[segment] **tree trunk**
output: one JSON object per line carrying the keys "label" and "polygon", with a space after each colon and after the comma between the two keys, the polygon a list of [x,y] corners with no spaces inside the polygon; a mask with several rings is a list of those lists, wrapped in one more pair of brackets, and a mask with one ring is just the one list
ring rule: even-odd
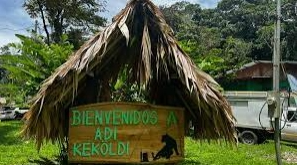
{"label": "tree trunk", "polygon": [[43,7],[40,1],[38,0],[37,1],[38,5],[41,15],[43,23],[43,26],[46,33],[47,40],[46,41],[47,45],[51,44],[50,43],[49,34],[46,24],[44,15],[43,11]]}

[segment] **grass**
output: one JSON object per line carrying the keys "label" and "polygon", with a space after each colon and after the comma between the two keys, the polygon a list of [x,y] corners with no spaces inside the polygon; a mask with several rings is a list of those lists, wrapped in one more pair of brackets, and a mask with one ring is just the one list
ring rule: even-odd
{"label": "grass", "polygon": [[[195,141],[190,138],[186,138],[185,143],[185,161],[179,165],[239,165],[270,165],[275,164],[274,142],[270,141],[260,145],[254,145],[252,146],[241,144],[236,148],[234,146],[233,148],[225,144],[220,144],[220,145],[213,143],[209,144],[204,142],[199,142]],[[45,164],[51,160],[55,160],[59,152],[57,145],[46,144],[39,153],[37,152],[33,141],[25,141],[18,135],[22,125],[21,121],[7,121],[5,122],[0,122],[0,165],[19,165],[23,164],[27,165],[41,164]],[[297,155],[297,144],[291,143],[286,143],[282,142],[282,153],[292,153]],[[287,165],[291,164],[284,161],[283,164]]]}
{"label": "grass", "polygon": [[26,164],[24,165],[38,164],[37,161],[42,161],[41,158],[45,158],[54,160],[56,155],[60,152],[57,146],[50,144],[45,145],[39,153],[37,151],[35,147],[35,145],[33,141],[26,141],[21,138],[19,134],[20,130],[21,130],[22,124],[20,121],[4,121],[0,122],[0,165],[21,165]]}
{"label": "grass", "polygon": [[[238,148],[233,148],[225,144],[220,145],[213,143],[209,144],[209,143],[198,142],[191,139],[187,138],[185,142],[186,159],[183,165],[189,164],[202,165],[239,165],[237,164],[244,165],[269,165],[276,164],[275,158],[275,154],[274,145],[273,141],[269,141],[264,144],[256,145],[249,145],[239,144]],[[297,144],[286,143],[282,143],[282,152],[288,152],[297,154]],[[290,164],[284,160],[283,164]]]}

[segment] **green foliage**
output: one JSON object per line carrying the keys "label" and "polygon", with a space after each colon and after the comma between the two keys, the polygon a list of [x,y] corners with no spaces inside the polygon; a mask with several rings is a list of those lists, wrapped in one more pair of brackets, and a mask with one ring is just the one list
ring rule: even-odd
{"label": "green foliage", "polygon": [[[9,98],[10,100],[14,100],[18,104],[22,104],[26,101],[38,91],[40,84],[45,78],[49,77],[54,70],[66,61],[67,57],[72,53],[73,46],[66,42],[67,38],[66,36],[62,36],[62,41],[60,45],[56,44],[52,44],[48,45],[43,42],[41,38],[31,38],[21,35],[15,35],[20,39],[21,43],[12,43],[8,45],[10,49],[10,53],[1,55],[0,58],[1,68],[7,72],[6,81],[2,81],[0,84],[1,88],[0,95]],[[11,52],[18,52],[14,53]]]}
{"label": "green foliage", "polygon": [[[38,18],[43,20],[43,27],[46,32],[49,33],[47,29],[47,23],[49,23],[52,31],[51,33],[52,41],[59,43],[63,34],[71,34],[70,42],[76,44],[82,41],[82,35],[85,33],[89,33],[95,30],[98,31],[98,26],[102,26],[106,23],[106,19],[96,14],[105,11],[105,1],[93,0],[39,0],[25,0],[23,5],[28,14],[33,18]],[[81,36],[77,38],[72,35],[75,31],[77,35]]]}
{"label": "green foliage", "polygon": [[[173,28],[183,50],[188,53],[199,67],[213,76],[224,76],[228,70],[236,69],[240,67],[244,64],[253,60],[271,60],[273,55],[274,27],[276,7],[276,2],[267,0],[221,0],[216,8],[212,9],[201,9],[199,5],[195,5],[188,2],[180,2],[168,7],[163,7],[162,10],[167,21]],[[297,40],[295,39],[297,34],[297,14],[295,10],[296,1],[292,0],[284,0],[282,9],[283,11],[282,30],[281,34],[282,38],[282,60],[297,60]]]}
{"label": "green foliage", "polygon": [[[203,9],[201,17],[204,19],[195,19],[198,16],[194,16],[194,19],[198,25],[212,28],[215,27],[220,29],[221,37],[225,39],[231,37],[240,39],[244,42],[253,44],[247,56],[255,60],[272,60],[273,49],[274,23],[276,19],[276,1],[262,0],[223,0],[218,3],[217,8],[204,10]],[[284,0],[282,3],[282,30],[281,34],[282,40],[282,52],[281,52],[283,60],[297,60],[296,52],[297,53],[296,49],[297,43],[295,39],[297,32],[297,14],[295,10],[296,1],[292,0]]]}
{"label": "green foliage", "polygon": [[161,6],[161,10],[166,19],[167,23],[170,24],[170,25],[174,31],[181,31],[185,30],[189,28],[190,30],[193,26],[192,22],[193,24],[192,17],[193,19],[193,14],[198,12],[202,10],[199,5],[200,4],[192,4],[188,2],[184,1],[180,2],[178,2],[169,7]]}
{"label": "green foliage", "polygon": [[138,83],[130,83],[128,79],[128,75],[129,73],[127,70],[127,68],[124,68],[119,75],[119,76],[114,84],[111,85],[112,93],[112,101],[119,102],[117,101],[130,102],[145,102],[145,94],[143,89],[136,84]]}
{"label": "green foliage", "polygon": [[227,61],[227,66],[230,65],[235,67],[236,68],[237,68],[248,62],[250,60],[246,57],[250,54],[251,50],[252,44],[244,41],[241,39],[234,38],[232,37],[228,37],[223,45],[223,53],[222,57]]}
{"label": "green foliage", "polygon": [[[215,142],[210,143],[204,142],[198,142],[186,137],[185,142],[185,161],[179,165],[239,165],[237,164],[246,165],[269,165],[276,164],[275,155],[274,145],[273,141],[267,141],[267,143],[258,145],[249,145],[239,144],[238,147],[233,147],[228,145],[224,143],[218,144]],[[282,157],[284,158],[286,154],[284,153],[292,153],[296,154],[296,144],[291,143],[286,143],[282,142]],[[295,164],[293,162],[289,162],[283,159],[283,165]]]}
{"label": "green foliage", "polygon": [[217,54],[221,52],[221,50],[217,49],[211,49],[209,53],[210,54],[206,56],[199,61],[199,68],[200,68],[208,73],[212,75],[221,75],[219,74],[224,72],[223,71],[227,69],[227,67],[225,63],[225,60],[217,55]]}
{"label": "green foliage", "polygon": [[0,160],[0,165],[6,165],[11,164],[9,165],[32,164],[52,164],[56,163],[55,158],[59,153],[58,145],[48,144],[43,146],[42,150],[39,153],[36,149],[34,141],[28,141],[21,137],[20,132],[22,128],[24,123],[19,121],[2,121],[0,124],[0,149],[1,155]]}
{"label": "green foliage", "polygon": [[221,76],[225,74],[229,70],[235,69],[240,67],[244,64],[250,61],[249,55],[252,48],[252,44],[244,41],[241,39],[230,37],[228,37],[225,39],[220,38],[219,33],[216,28],[205,28],[205,27],[201,29],[200,39],[196,40],[195,39],[181,40],[180,39],[179,44],[184,51],[188,54],[199,67],[201,69],[205,71],[215,77]]}
{"label": "green foliage", "polygon": [[283,37],[282,46],[283,46],[282,53],[283,57],[288,60],[292,60],[297,61],[297,42],[296,38],[297,34],[297,4],[295,0],[284,0],[282,9],[283,17],[283,22],[282,26],[283,30],[281,34],[281,37]]}
{"label": "green foliage", "polygon": [[[176,32],[176,36],[182,49],[189,55],[200,68],[213,76],[219,76],[224,75],[227,70],[235,69],[250,59],[246,56],[251,52],[252,47],[250,43],[245,41],[242,39],[230,36],[228,37],[224,37],[224,33],[234,33],[235,26],[228,24],[225,22],[222,14],[216,10],[210,9],[201,9],[199,5],[194,5],[188,2],[179,2],[167,8],[162,8],[165,18],[175,31]],[[225,29],[221,27],[226,26]]]}

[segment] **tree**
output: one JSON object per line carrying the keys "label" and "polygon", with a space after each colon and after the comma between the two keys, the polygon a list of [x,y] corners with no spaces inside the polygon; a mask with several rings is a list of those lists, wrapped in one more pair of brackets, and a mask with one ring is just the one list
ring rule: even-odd
{"label": "tree", "polygon": [[[8,74],[7,70],[6,70],[1,66],[5,64],[4,60],[0,58],[0,84],[3,83],[7,83],[8,81]],[[0,48],[0,55],[11,55],[12,52],[11,51],[9,44],[5,45]]]}
{"label": "tree", "polygon": [[234,38],[230,36],[224,42],[221,56],[224,60],[225,61],[225,65],[230,67],[230,66],[234,67],[231,69],[237,69],[243,65],[249,62],[250,60],[248,57],[248,56],[252,50],[252,43],[245,42],[244,40],[236,38]]}
{"label": "tree", "polygon": [[[187,52],[198,66],[203,70],[214,76],[224,75],[228,70],[235,69],[239,67],[250,60],[249,56],[253,48],[252,43],[247,34],[244,29],[250,28],[249,21],[243,27],[242,23],[237,24],[238,21],[245,22],[239,19],[248,11],[242,11],[239,5],[245,6],[249,4],[241,5],[245,2],[241,0],[232,1],[228,0],[223,0],[216,9],[201,9],[198,4],[192,4],[188,2],[179,2],[167,8],[163,8],[162,10],[167,21],[176,31],[176,36],[183,50]],[[254,31],[251,36],[255,33]]]}
{"label": "tree", "polygon": [[192,28],[194,24],[192,23],[194,23],[192,19],[195,13],[199,13],[202,10],[199,4],[191,4],[190,2],[182,1],[183,2],[178,2],[169,7],[161,6],[161,8],[160,8],[167,22],[175,32],[186,31]]}
{"label": "tree", "polygon": [[50,32],[48,29],[49,26],[51,29],[51,36],[52,40],[56,43],[60,42],[62,35],[68,32],[72,29],[80,30],[82,32],[90,32],[96,29],[97,31],[97,26],[102,26],[106,23],[106,19],[101,17],[96,14],[103,11],[104,11],[105,1],[93,0],[26,0],[23,5],[28,14],[33,18],[41,18],[43,22],[43,27],[46,33],[47,39],[47,44],[51,43],[50,42]]}
{"label": "tree", "polygon": [[[1,68],[0,69],[0,82],[5,82],[7,78],[7,74],[5,69]],[[0,61],[0,65],[3,65],[1,63]]]}
{"label": "tree", "polygon": [[297,33],[297,2],[294,0],[287,0],[282,4],[284,4],[282,8],[283,18],[282,23],[283,21],[283,29],[282,34],[283,38],[282,45],[282,57],[288,60],[293,60],[297,61],[297,43],[296,39]]}
{"label": "tree", "polygon": [[[32,96],[38,91],[40,83],[46,78],[50,76],[53,71],[59,66],[66,61],[67,57],[72,53],[73,46],[66,41],[67,37],[63,36],[60,45],[56,44],[52,44],[48,45],[44,43],[41,37],[33,39],[22,35],[16,35],[21,41],[21,43],[12,43],[8,45],[10,51],[9,51],[4,54],[0,55],[1,70],[5,70],[6,76],[6,81],[0,81],[0,85],[2,90],[0,90],[0,95],[9,98],[11,98],[19,104],[26,103],[27,99]],[[13,52],[19,52],[15,54]]]}

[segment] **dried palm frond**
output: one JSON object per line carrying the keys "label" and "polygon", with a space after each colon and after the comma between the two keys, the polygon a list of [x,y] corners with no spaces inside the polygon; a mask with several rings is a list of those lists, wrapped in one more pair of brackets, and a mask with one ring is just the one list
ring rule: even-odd
{"label": "dried palm frond", "polygon": [[[188,120],[193,120],[197,137],[211,139],[224,139],[227,141],[234,141],[234,119],[230,107],[225,99],[216,88],[218,84],[208,75],[197,68],[190,58],[178,45],[173,35],[173,31],[166,23],[159,9],[150,0],[131,0],[123,10],[115,17],[113,23],[89,40],[47,79],[45,80],[35,98],[30,110],[26,115],[27,123],[23,130],[24,136],[36,139],[38,150],[44,141],[60,141],[68,135],[68,111],[71,106],[108,100],[109,93],[105,90],[109,83],[116,80],[124,68],[129,74],[129,82],[138,84],[138,86],[144,87],[149,94],[147,99],[151,102],[164,105],[185,107],[188,115]],[[89,100],[83,97],[84,91],[88,91]]]}

